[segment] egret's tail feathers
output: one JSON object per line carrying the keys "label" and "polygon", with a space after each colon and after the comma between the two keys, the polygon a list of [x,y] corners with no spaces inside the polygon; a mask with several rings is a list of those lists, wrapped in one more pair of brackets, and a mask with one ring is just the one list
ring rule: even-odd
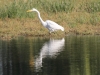
{"label": "egret's tail feathers", "polygon": [[62,26],[61,30],[64,31],[64,28]]}

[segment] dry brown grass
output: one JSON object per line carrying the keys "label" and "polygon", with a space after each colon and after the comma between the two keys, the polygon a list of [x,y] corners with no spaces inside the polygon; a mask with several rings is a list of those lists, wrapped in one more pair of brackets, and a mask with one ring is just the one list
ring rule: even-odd
{"label": "dry brown grass", "polygon": [[[34,19],[28,19],[30,18],[24,19],[7,19],[9,18],[2,20],[0,20],[0,38],[5,39],[10,39],[20,36],[32,36],[37,37],[35,36],[41,37],[39,36],[44,37],[49,37],[49,33],[47,29],[42,26],[37,17]],[[62,37],[66,35],[71,32],[72,33],[78,34],[82,34],[87,35],[88,33],[88,35],[92,34],[92,35],[96,34],[100,34],[100,26],[98,25],[95,26],[86,24],[78,24],[77,26],[73,27],[69,26],[65,20],[60,20],[60,18],[58,18],[58,17],[55,13],[55,16],[48,17],[48,18],[53,20],[61,25],[65,28],[65,32],[57,31],[55,34],[53,33],[50,35],[54,37],[59,37],[63,36]],[[45,17],[42,18],[46,19]],[[65,16],[67,16],[66,14]]]}

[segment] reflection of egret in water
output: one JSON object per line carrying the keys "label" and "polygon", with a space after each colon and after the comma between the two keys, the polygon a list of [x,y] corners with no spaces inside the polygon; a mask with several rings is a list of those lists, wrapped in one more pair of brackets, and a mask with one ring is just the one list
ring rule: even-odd
{"label": "reflection of egret in water", "polygon": [[42,62],[42,59],[47,57],[47,56],[51,58],[56,58],[58,54],[62,51],[65,44],[65,39],[64,38],[60,40],[58,40],[50,39],[50,41],[45,43],[44,44],[42,48],[41,49],[41,53],[40,51],[39,56],[36,57],[35,61],[35,65],[36,71],[42,70],[41,69],[43,60]]}

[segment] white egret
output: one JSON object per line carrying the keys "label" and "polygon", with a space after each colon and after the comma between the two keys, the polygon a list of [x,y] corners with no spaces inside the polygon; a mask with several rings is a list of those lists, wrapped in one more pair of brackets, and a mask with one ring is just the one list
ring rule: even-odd
{"label": "white egret", "polygon": [[43,21],[40,15],[40,13],[37,9],[33,8],[33,9],[26,11],[29,12],[35,12],[33,11],[37,12],[39,20],[41,21],[42,25],[48,29],[50,33],[56,31],[56,30],[60,30],[64,31],[64,28],[56,23],[50,20]]}

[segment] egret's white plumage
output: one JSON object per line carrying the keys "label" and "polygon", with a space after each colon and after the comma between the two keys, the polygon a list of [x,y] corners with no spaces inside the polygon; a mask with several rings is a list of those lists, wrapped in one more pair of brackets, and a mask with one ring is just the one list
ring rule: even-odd
{"label": "egret's white plumage", "polygon": [[40,13],[37,9],[33,8],[32,10],[28,10],[27,12],[32,12],[33,11],[37,12],[38,16],[38,17],[40,20],[43,26],[47,28],[50,32],[50,33],[56,31],[56,30],[60,30],[64,31],[64,28],[56,23],[50,20],[43,21],[40,15]]}

